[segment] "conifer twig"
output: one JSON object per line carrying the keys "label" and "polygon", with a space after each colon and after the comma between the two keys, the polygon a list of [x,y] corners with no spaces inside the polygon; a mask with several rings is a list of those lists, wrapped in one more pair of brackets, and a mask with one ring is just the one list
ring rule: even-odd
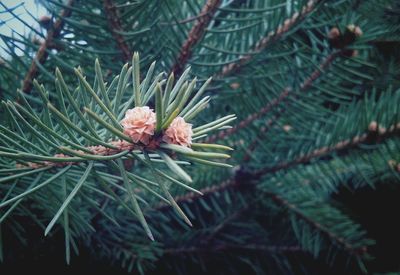
{"label": "conifer twig", "polygon": [[251,60],[255,53],[259,53],[271,44],[277,41],[285,34],[293,28],[296,24],[302,20],[315,9],[317,5],[322,0],[309,0],[303,7],[300,12],[296,12],[289,18],[284,21],[275,31],[271,31],[268,35],[259,40],[255,45],[253,49],[251,54],[241,56],[237,62],[226,65],[222,68],[221,72],[216,75],[216,77],[221,78],[235,72],[242,66],[246,63]]}
{"label": "conifer twig", "polygon": [[177,76],[181,74],[186,64],[192,53],[193,47],[200,41],[203,36],[217,9],[222,1],[220,0],[207,0],[206,4],[205,4],[197,18],[198,21],[194,24],[188,35],[187,39],[184,43],[176,60],[176,62],[173,66],[171,71]]}
{"label": "conifer twig", "polygon": [[[136,144],[122,140],[116,140],[108,143],[108,147],[101,145],[91,146],[85,147],[92,153],[85,156],[110,156],[114,155],[119,154],[125,151],[131,151],[136,149],[140,149],[140,146]],[[28,167],[34,169],[45,167],[53,167],[51,166],[59,167],[63,167],[69,165],[79,164],[79,161],[61,161],[49,160],[38,162],[28,162],[23,165],[18,163],[17,166],[22,168],[27,166]],[[62,149],[67,150],[70,154],[66,155],[62,153],[58,153],[49,158],[55,159],[60,158],[68,160],[69,157],[71,160],[75,159],[69,155],[72,154],[79,155],[85,152],[70,149],[66,147],[59,147]]]}
{"label": "conifer twig", "polygon": [[347,139],[339,142],[332,146],[327,146],[317,149],[306,155],[302,155],[292,160],[279,163],[277,165],[270,167],[266,167],[255,172],[254,175],[257,179],[258,178],[267,174],[276,172],[280,170],[289,168],[293,166],[301,164],[305,164],[314,159],[328,154],[334,152],[338,153],[354,148],[363,143],[373,144],[377,144],[382,142],[387,138],[399,135],[400,133],[400,123],[392,125],[387,129],[383,127],[378,128],[377,123],[373,121],[370,123],[368,132],[354,137],[351,139]]}
{"label": "conifer twig", "polygon": [[109,26],[111,32],[117,44],[120,49],[122,54],[123,60],[125,62],[129,61],[132,55],[131,50],[130,50],[128,45],[124,39],[124,38],[119,32],[123,31],[123,29],[120,21],[119,18],[117,10],[112,0],[104,0],[103,5],[106,16]]}
{"label": "conifer twig", "polygon": [[[370,123],[368,131],[366,133],[356,136],[351,139],[347,139],[339,142],[329,147],[325,146],[315,150],[309,154],[303,156],[297,157],[290,161],[278,163],[276,166],[263,168],[257,171],[248,173],[246,177],[246,182],[241,181],[234,178],[233,177],[226,180],[221,183],[207,187],[198,191],[204,194],[202,196],[197,193],[191,192],[184,195],[175,197],[175,201],[178,203],[183,203],[193,201],[197,199],[206,197],[218,192],[222,192],[234,188],[238,188],[244,186],[255,186],[253,181],[258,179],[266,174],[276,172],[282,169],[286,169],[301,164],[305,164],[314,158],[321,157],[333,152],[344,152],[356,147],[361,144],[365,143],[372,144],[377,144],[382,142],[386,139],[391,137],[400,135],[400,122],[392,125],[387,129],[378,125],[375,121]],[[170,206],[162,203],[151,210],[161,210]]]}
{"label": "conifer twig", "polygon": [[229,129],[220,132],[211,136],[205,140],[205,143],[211,143],[217,141],[215,140],[223,139],[237,132],[237,131],[246,127],[250,124],[256,120],[260,118],[269,112],[276,106],[277,106],[289,96],[290,92],[290,88],[285,88],[279,95],[279,96],[271,101],[259,110],[259,111],[249,115],[243,120],[233,127]]}
{"label": "conifer twig", "polygon": [[294,204],[289,202],[275,193],[269,192],[265,192],[270,197],[278,204],[283,206],[291,210],[298,217],[306,222],[311,226],[315,228],[324,235],[338,244],[351,254],[356,254],[361,255],[367,253],[367,246],[355,247],[350,243],[341,237],[333,233],[327,228],[320,224],[321,223],[316,222],[301,212]]}
{"label": "conifer twig", "polygon": [[[330,239],[337,243],[350,253],[360,255],[367,253],[367,249],[366,246],[359,247],[355,247],[342,238],[336,235],[320,224],[314,221],[305,215],[300,211],[297,208],[294,204],[290,203],[276,194],[271,192],[266,192],[262,193],[268,196],[277,203],[284,206],[288,208],[292,211],[300,218],[315,228],[320,232],[325,235]],[[230,180],[220,186],[214,186],[210,188],[210,192],[220,192],[226,190],[235,186],[238,186],[238,182],[234,180]],[[237,218],[244,211],[235,212],[235,213],[226,219],[226,222],[221,223],[214,232],[216,232],[215,234],[211,234],[206,240],[206,243],[228,223],[233,219]],[[195,196],[183,196],[176,199],[180,201],[180,203],[187,200],[193,200],[196,196],[199,200],[203,198],[197,194],[192,194]],[[184,251],[189,253],[199,251],[203,248],[193,248],[183,248],[183,251],[170,251],[179,253]],[[156,209],[160,211],[160,208]]]}
{"label": "conifer twig", "polygon": [[[269,102],[263,107],[258,111],[254,113],[249,115],[235,126],[227,130],[219,132],[219,133],[214,135],[207,138],[205,142],[208,143],[215,142],[216,140],[223,139],[229,136],[246,127],[253,122],[258,119],[265,115],[271,111],[281,103],[287,99],[291,94],[291,88],[287,87],[274,99]],[[321,64],[312,72],[308,78],[306,78],[300,86],[300,91],[304,92],[310,88],[315,80],[319,78],[324,70],[340,55],[342,51],[337,51],[327,56]]]}
{"label": "conifer twig", "polygon": [[55,21],[53,25],[48,31],[45,39],[39,48],[34,59],[33,59],[29,69],[27,73],[24,78],[22,86],[22,91],[26,93],[30,93],[33,83],[32,84],[33,79],[37,76],[38,72],[38,64],[44,64],[47,59],[48,55],[48,49],[54,46],[54,39],[58,38],[64,25],[64,18],[70,17],[72,10],[67,7],[72,7],[74,3],[74,0],[69,0],[67,4],[66,4],[66,8],[61,11],[59,18]]}

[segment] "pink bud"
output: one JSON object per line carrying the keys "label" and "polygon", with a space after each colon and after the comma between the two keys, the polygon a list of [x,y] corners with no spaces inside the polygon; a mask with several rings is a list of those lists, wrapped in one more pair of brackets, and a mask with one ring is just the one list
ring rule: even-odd
{"label": "pink bud", "polygon": [[135,143],[141,142],[145,145],[149,144],[150,139],[154,134],[155,125],[156,121],[156,116],[152,109],[146,106],[142,107],[136,107],[127,111],[125,115],[124,119],[122,119],[121,123],[124,129],[124,134],[128,135],[132,140]]}

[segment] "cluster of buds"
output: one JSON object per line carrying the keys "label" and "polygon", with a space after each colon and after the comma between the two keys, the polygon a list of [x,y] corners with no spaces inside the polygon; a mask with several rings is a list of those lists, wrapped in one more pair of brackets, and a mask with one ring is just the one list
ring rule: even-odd
{"label": "cluster of buds", "polygon": [[328,39],[330,44],[332,48],[340,49],[343,50],[344,55],[349,57],[353,57],[358,55],[358,51],[357,50],[349,49],[344,49],[356,41],[356,39],[362,36],[363,32],[361,28],[360,27],[353,24],[351,24],[346,27],[345,31],[341,32],[337,27],[333,27],[329,32],[328,35]]}
{"label": "cluster of buds", "polygon": [[173,144],[190,147],[192,143],[192,137],[193,133],[192,128],[192,124],[186,123],[183,117],[176,117],[168,127],[168,128],[159,135],[155,136],[156,124],[156,115],[154,111],[147,106],[137,107],[127,110],[124,118],[122,119],[121,124],[124,129],[124,134],[128,135],[131,138],[133,143],[139,143],[150,148],[156,147],[160,142],[164,142],[168,144]]}

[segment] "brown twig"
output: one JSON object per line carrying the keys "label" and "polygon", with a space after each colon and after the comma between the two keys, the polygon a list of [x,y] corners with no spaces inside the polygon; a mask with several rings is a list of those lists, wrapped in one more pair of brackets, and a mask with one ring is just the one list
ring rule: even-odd
{"label": "brown twig", "polygon": [[180,75],[182,73],[183,69],[191,55],[193,47],[200,41],[203,36],[205,32],[207,27],[211,21],[217,9],[222,1],[220,0],[208,0],[204,6],[200,13],[197,17],[198,19],[197,23],[193,25],[192,29],[190,31],[187,39],[184,43],[176,60],[176,62],[173,66],[171,71],[176,75]]}
{"label": "brown twig", "polygon": [[271,111],[274,107],[278,105],[289,96],[290,92],[290,88],[285,88],[279,95],[279,96],[271,101],[266,105],[259,110],[258,112],[251,114],[235,126],[231,128],[224,131],[222,131],[217,134],[211,136],[205,140],[205,143],[214,143],[216,140],[223,139],[237,132],[237,131],[246,127],[253,122],[266,114]]}
{"label": "brown twig", "polygon": [[[137,149],[142,149],[143,151],[143,146],[122,140],[117,140],[109,142],[110,147],[106,147],[101,145],[91,146],[86,147],[91,153],[91,155],[100,156],[109,156],[114,155],[120,153],[124,151],[131,151]],[[21,168],[28,167],[35,169],[48,166],[53,167],[64,167],[68,165],[76,165],[80,163],[79,161],[65,161],[61,162],[57,161],[45,161],[41,162],[29,162],[22,164],[17,164],[17,168]],[[52,157],[59,158],[68,158],[71,156],[61,153],[57,153]],[[79,155],[84,154],[84,152],[74,150],[75,154]],[[60,149],[64,149],[61,146]]]}
{"label": "brown twig", "polygon": [[124,62],[126,62],[130,60],[131,56],[132,55],[128,45],[125,41],[124,38],[119,32],[123,31],[123,29],[120,21],[119,18],[117,10],[112,0],[104,0],[103,2],[104,10],[106,15],[110,30],[113,36],[117,43],[117,44],[121,51]]}
{"label": "brown twig", "polygon": [[[258,142],[258,138],[265,134],[275,122],[277,122],[279,118],[286,110],[285,108],[282,108],[278,114],[272,119],[269,119],[266,124],[266,125],[261,128],[257,138],[253,140],[253,141],[248,147],[246,154],[243,159],[245,162],[250,160],[251,156],[251,154],[255,149],[257,146]],[[304,91],[308,89],[316,79],[320,76],[322,72],[329,64],[333,62],[334,58],[339,55],[337,54],[333,55],[332,53],[321,65],[320,68],[319,68],[312,73],[309,78],[306,79],[301,86],[301,91]]]}
{"label": "brown twig", "polygon": [[54,45],[54,39],[58,38],[64,25],[64,19],[70,16],[72,11],[68,8],[73,6],[75,0],[69,0],[67,4],[65,9],[63,9],[58,18],[54,23],[52,27],[48,30],[47,35],[44,41],[39,48],[24,79],[22,87],[22,91],[29,94],[32,88],[32,83],[33,79],[37,76],[38,72],[38,64],[44,64],[48,57],[48,49]]}
{"label": "brown twig", "polygon": [[[248,116],[234,127],[224,131],[222,131],[206,139],[205,143],[211,143],[217,141],[215,140],[223,139],[237,132],[237,131],[246,127],[253,122],[258,119],[265,115],[276,107],[281,103],[287,99],[291,94],[291,90],[288,86],[278,96],[263,107],[258,111]],[[315,80],[319,78],[324,70],[340,55],[342,51],[337,51],[327,56],[325,60],[321,63],[317,69],[313,71],[309,77],[304,80],[300,87],[300,91],[304,92],[310,88]]]}
{"label": "brown twig", "polygon": [[375,131],[373,125],[378,124],[375,122],[371,122],[368,132],[354,137],[351,139],[341,141],[330,147],[326,146],[315,150],[309,154],[300,156],[290,161],[285,161],[271,167],[267,167],[259,170],[254,173],[254,176],[257,178],[269,173],[273,173],[283,169],[286,169],[299,164],[303,164],[307,163],[313,159],[326,155],[333,152],[337,152],[339,153],[356,147],[363,143],[370,143],[377,144],[389,137],[395,136],[400,134],[400,123],[391,126],[387,129],[380,127]]}
{"label": "brown twig", "polygon": [[278,40],[294,26],[303,19],[314,10],[317,5],[322,0],[309,0],[306,5],[304,5],[300,12],[296,12],[289,18],[284,21],[275,31],[271,31],[268,35],[259,40],[254,47],[251,54],[241,56],[237,62],[228,64],[222,68],[221,72],[215,76],[219,78],[226,76],[235,72],[242,66],[246,63],[251,60],[254,55],[254,53],[258,53],[265,49],[268,46]]}

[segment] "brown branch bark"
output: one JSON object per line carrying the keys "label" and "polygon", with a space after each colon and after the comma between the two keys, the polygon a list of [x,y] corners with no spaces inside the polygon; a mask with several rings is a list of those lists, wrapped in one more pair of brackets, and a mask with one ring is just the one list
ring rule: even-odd
{"label": "brown branch bark", "polygon": [[185,65],[186,65],[188,60],[191,56],[193,48],[202,38],[205,32],[207,27],[211,21],[215,13],[222,1],[220,0],[207,0],[207,1],[200,13],[197,17],[198,21],[193,26],[188,35],[187,39],[184,43],[177,58],[176,62],[173,66],[171,71],[177,76],[181,74]]}
{"label": "brown branch bark", "polygon": [[[246,127],[253,122],[258,119],[265,115],[271,111],[281,103],[287,99],[291,94],[291,88],[287,87],[274,99],[267,104],[257,112],[251,114],[235,126],[232,128],[218,133],[206,139],[205,143],[212,143],[220,139],[223,139],[229,136]],[[319,66],[316,70],[314,70],[308,78],[306,78],[300,86],[300,91],[304,92],[310,88],[315,80],[319,78],[324,70],[343,52],[341,51],[337,51],[327,56],[327,57]]]}
{"label": "brown branch bark", "polygon": [[[33,84],[32,83],[33,79],[37,76],[38,72],[38,64],[44,64],[48,57],[48,49],[54,45],[54,39],[58,38],[64,25],[64,19],[70,16],[72,12],[70,8],[65,8],[60,14],[58,19],[54,22],[53,26],[48,30],[46,37],[44,41],[39,48],[24,79],[22,86],[22,91],[26,93],[30,93]],[[66,7],[72,7],[74,3],[74,0],[69,0]]]}
{"label": "brown branch bark", "polygon": [[[138,149],[143,150],[144,147],[138,144],[133,143],[122,140],[115,140],[108,143],[111,147],[106,147],[102,145],[91,146],[85,147],[91,153],[87,155],[100,156],[109,156],[114,155],[120,153],[124,151],[130,151]],[[39,161],[37,162],[29,162],[22,164],[17,163],[17,168],[21,168],[28,167],[34,169],[45,167],[64,167],[68,165],[78,165],[81,161]],[[57,153],[52,157],[59,158],[69,158],[73,159],[74,158],[67,154],[61,153]],[[87,153],[77,150],[73,150],[75,154],[82,155],[83,159]],[[61,145],[60,150],[63,149]]]}
{"label": "brown branch bark", "polygon": [[288,97],[290,93],[290,88],[285,88],[279,95],[279,96],[271,101],[257,112],[249,115],[243,120],[235,126],[227,130],[225,130],[211,136],[205,140],[205,143],[213,143],[220,139],[223,139],[229,136],[246,127],[250,124],[256,120],[260,118],[272,110]]}
{"label": "brown branch bark", "polygon": [[382,142],[387,138],[400,135],[400,123],[391,126],[387,129],[380,127],[375,130],[371,131],[371,128],[374,129],[371,125],[377,125],[376,122],[371,122],[368,132],[354,137],[351,139],[344,140],[339,142],[332,146],[328,147],[323,147],[315,150],[309,154],[300,156],[290,161],[282,162],[274,166],[261,169],[255,172],[254,175],[257,179],[258,178],[266,174],[273,173],[283,169],[285,169],[301,164],[305,164],[314,159],[328,154],[334,152],[340,153],[356,147],[363,143],[372,144],[377,144]]}
{"label": "brown branch bark", "polygon": [[128,62],[130,60],[131,56],[132,55],[128,45],[125,41],[123,36],[122,35],[117,32],[119,32],[123,31],[123,29],[120,21],[119,18],[117,10],[112,0],[104,0],[103,3],[104,9],[110,30],[117,44],[121,51],[122,57],[124,62]]}
{"label": "brown branch bark", "polygon": [[[277,41],[285,34],[293,28],[296,24],[302,20],[315,9],[317,5],[322,0],[309,0],[306,5],[304,5],[301,11],[294,13],[291,17],[287,19],[274,31],[272,31],[266,36],[257,42],[252,51],[252,53],[259,53],[271,44]],[[251,60],[254,55],[250,54],[248,55],[243,55],[237,62],[229,64],[223,67],[221,71],[216,76],[216,78],[221,78],[225,76],[229,75],[235,72],[242,66]]]}

